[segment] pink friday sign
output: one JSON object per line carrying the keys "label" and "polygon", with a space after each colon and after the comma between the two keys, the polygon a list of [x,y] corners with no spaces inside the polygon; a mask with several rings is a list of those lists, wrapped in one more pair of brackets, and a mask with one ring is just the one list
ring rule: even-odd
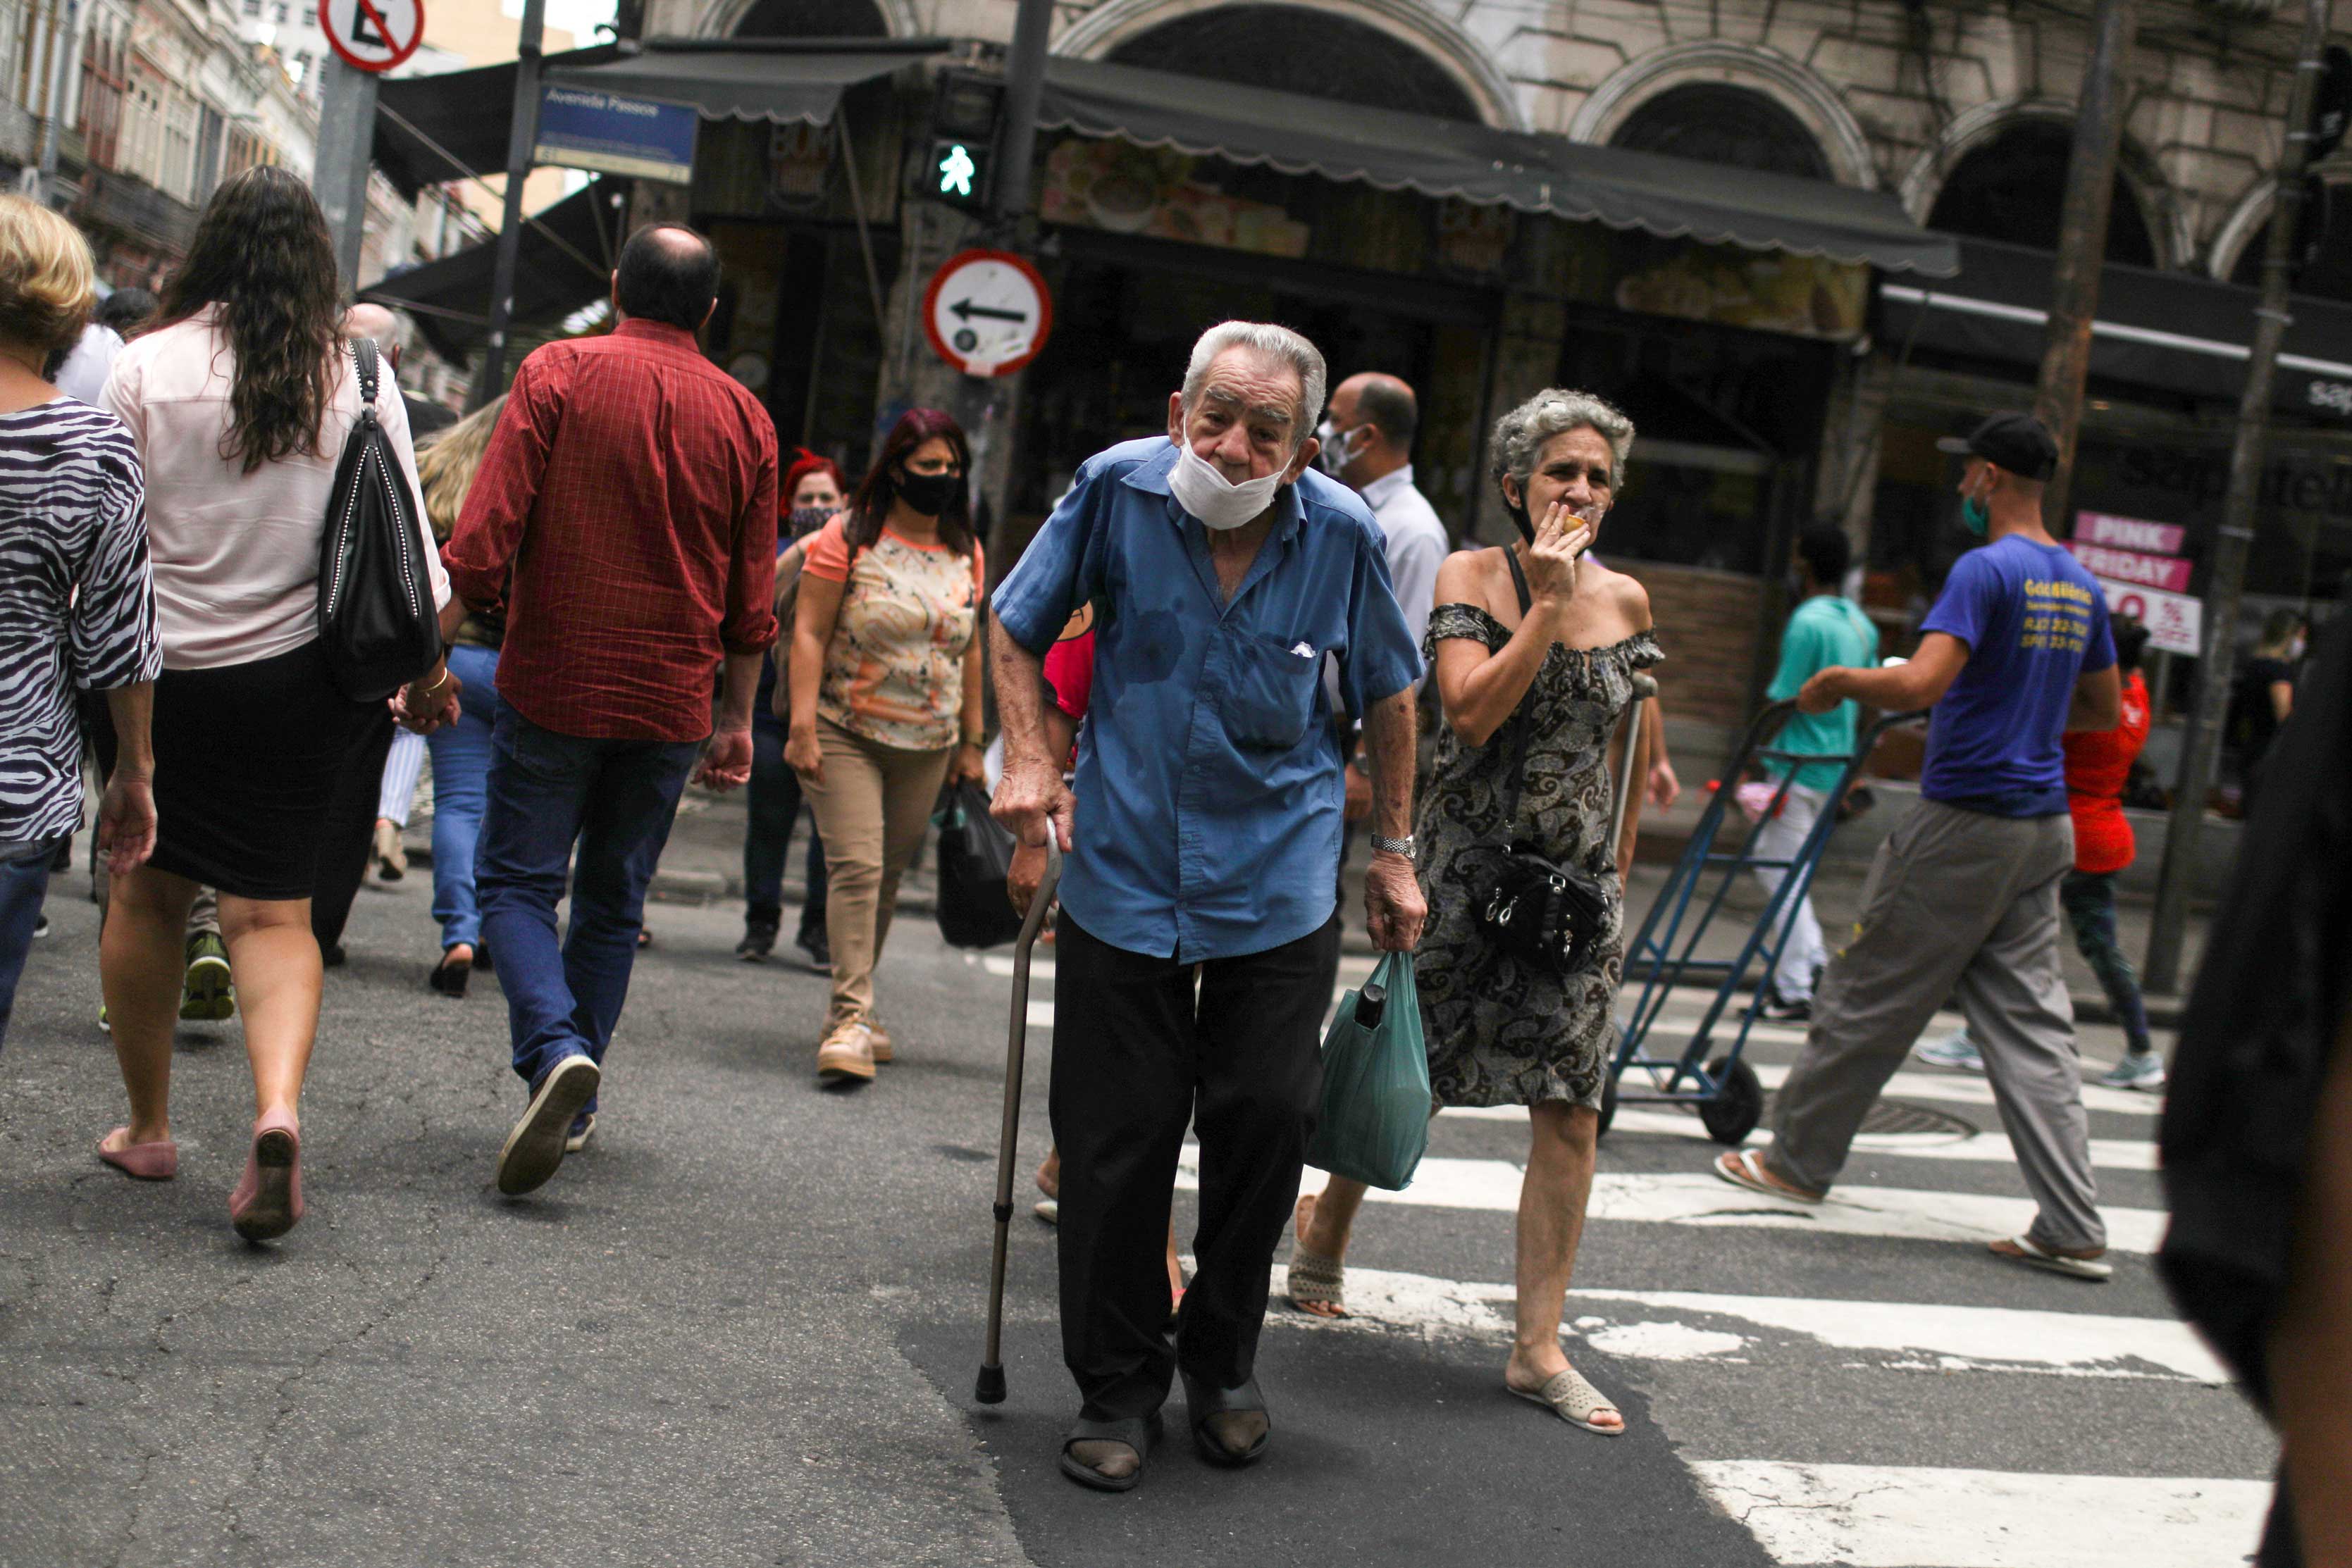
{"label": "pink friday sign", "polygon": [[2096,578],[2176,592],[2184,591],[2189,584],[2192,566],[2189,561],[2173,557],[2111,548],[2077,539],[2069,542],[2067,549]]}
{"label": "pink friday sign", "polygon": [[2077,513],[2073,538],[2077,542],[2166,556],[2178,555],[2185,539],[2185,527],[2084,511]]}

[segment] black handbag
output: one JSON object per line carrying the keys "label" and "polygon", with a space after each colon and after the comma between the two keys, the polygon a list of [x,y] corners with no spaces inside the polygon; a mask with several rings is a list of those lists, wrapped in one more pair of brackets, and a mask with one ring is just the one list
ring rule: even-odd
{"label": "black handbag", "polygon": [[941,936],[950,946],[964,948],[987,948],[1008,943],[1019,936],[1024,917],[1012,904],[1007,883],[1015,845],[1012,833],[991,817],[989,793],[982,785],[967,780],[944,787],[932,821],[939,830],[938,854],[939,878],[935,911]]}
{"label": "black handbag", "polygon": [[317,620],[327,669],[337,688],[354,702],[380,702],[431,669],[443,652],[416,501],[375,413],[379,354],[372,339],[349,340],[360,390],[362,411],[344,444],[330,493],[319,578]]}
{"label": "black handbag", "polygon": [[[1548,976],[1566,980],[1590,967],[1609,916],[1610,900],[1604,884],[1579,868],[1556,862],[1521,841],[1499,852],[1497,867],[1477,900],[1477,924],[1496,950]],[[1515,821],[1523,784],[1532,717],[1523,700],[1522,710],[1513,716],[1512,761],[1502,820],[1507,834]],[[1523,617],[1531,611],[1532,597],[1515,551],[1506,551]]]}

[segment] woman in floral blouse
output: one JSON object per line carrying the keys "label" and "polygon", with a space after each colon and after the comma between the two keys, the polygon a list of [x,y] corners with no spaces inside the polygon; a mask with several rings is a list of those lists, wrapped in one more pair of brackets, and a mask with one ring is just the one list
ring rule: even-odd
{"label": "woman in floral blouse", "polygon": [[887,934],[900,876],[915,852],[943,779],[983,779],[982,661],[975,637],[985,582],[982,547],[971,529],[968,497],[969,447],[961,427],[943,411],[916,408],[900,418],[850,506],[811,538],[797,601],[790,672],[791,716],[785,755],[811,799],[828,856],[827,931],[833,959],[831,1009],[816,1061],[820,1081],[846,1087],[869,1082],[893,1049],[874,1017],[873,969]]}

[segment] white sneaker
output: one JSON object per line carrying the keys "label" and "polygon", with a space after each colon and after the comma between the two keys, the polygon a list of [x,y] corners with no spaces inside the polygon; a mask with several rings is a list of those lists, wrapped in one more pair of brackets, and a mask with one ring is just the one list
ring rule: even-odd
{"label": "white sneaker", "polygon": [[1915,1048],[1914,1055],[1921,1061],[1948,1069],[1981,1073],[1985,1071],[1981,1056],[1964,1029],[1937,1040],[1923,1041]]}
{"label": "white sneaker", "polygon": [[2126,1053],[2107,1071],[2095,1081],[2103,1086],[2151,1092],[2161,1092],[2168,1080],[2162,1057],[2152,1050],[2143,1053]]}

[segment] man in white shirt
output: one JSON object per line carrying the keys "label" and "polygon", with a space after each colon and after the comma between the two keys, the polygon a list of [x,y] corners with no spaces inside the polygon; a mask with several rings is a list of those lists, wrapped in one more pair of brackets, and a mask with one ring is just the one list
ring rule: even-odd
{"label": "man in white shirt", "polygon": [[[1330,397],[1319,436],[1322,444],[1318,460],[1325,471],[1359,492],[1382,531],[1392,589],[1415,646],[1422,643],[1433,606],[1437,573],[1453,543],[1427,498],[1415,487],[1410,457],[1418,421],[1416,398],[1411,387],[1399,378],[1379,372],[1360,372],[1342,382]],[[1345,737],[1350,758],[1346,772],[1348,821],[1360,820],[1371,802],[1371,785],[1354,759],[1353,737]],[[1327,669],[1327,686],[1334,682]]]}

